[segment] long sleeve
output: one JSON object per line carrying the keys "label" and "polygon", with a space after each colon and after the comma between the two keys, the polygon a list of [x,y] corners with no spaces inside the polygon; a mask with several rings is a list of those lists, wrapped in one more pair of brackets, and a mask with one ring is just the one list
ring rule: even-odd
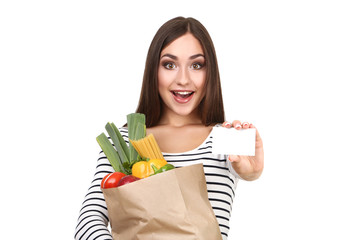
{"label": "long sleeve", "polygon": [[97,161],[96,173],[89,189],[86,195],[80,211],[77,225],[75,230],[75,234],[74,238],[77,240],[91,240],[95,239],[99,240],[112,239],[112,237],[107,227],[109,221],[107,208],[103,193],[102,192],[100,186],[102,180],[105,175],[109,173],[114,172],[114,170],[103,152],[101,152]]}

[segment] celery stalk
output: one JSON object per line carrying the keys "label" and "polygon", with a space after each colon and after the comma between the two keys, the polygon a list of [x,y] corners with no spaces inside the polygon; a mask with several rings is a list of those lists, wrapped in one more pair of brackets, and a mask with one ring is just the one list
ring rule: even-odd
{"label": "celery stalk", "polygon": [[121,172],[125,173],[124,169],[120,161],[119,155],[118,154],[104,133],[101,133],[96,139],[98,143],[116,172]]}

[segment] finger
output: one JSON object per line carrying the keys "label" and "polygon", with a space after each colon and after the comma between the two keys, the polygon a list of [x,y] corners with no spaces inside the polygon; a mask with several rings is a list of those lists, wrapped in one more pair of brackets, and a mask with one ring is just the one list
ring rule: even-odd
{"label": "finger", "polygon": [[249,128],[255,128],[256,130],[256,140],[258,141],[262,140],[261,139],[259,132],[255,126],[251,123],[250,124]]}
{"label": "finger", "polygon": [[230,128],[231,127],[231,123],[227,121],[225,121],[222,125],[223,127]]}
{"label": "finger", "polygon": [[242,128],[246,129],[249,128],[250,124],[247,122],[243,122],[242,124]]}
{"label": "finger", "polygon": [[256,128],[256,140],[261,141],[261,138],[258,130]]}
{"label": "finger", "polygon": [[232,126],[236,129],[241,129],[242,127],[241,126],[241,122],[238,120],[234,120],[232,124]]}
{"label": "finger", "polygon": [[256,140],[258,141],[262,140],[261,139],[259,132],[256,127],[252,124],[250,124],[250,128],[255,128],[256,130]]}

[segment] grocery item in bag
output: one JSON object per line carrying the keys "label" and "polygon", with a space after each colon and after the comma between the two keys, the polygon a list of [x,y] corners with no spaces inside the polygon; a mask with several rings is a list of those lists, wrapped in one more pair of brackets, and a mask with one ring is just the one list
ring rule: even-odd
{"label": "grocery item in bag", "polygon": [[222,240],[219,226],[208,198],[205,176],[202,163],[175,169],[168,171],[116,188],[102,189],[107,205],[112,232],[114,240]]}

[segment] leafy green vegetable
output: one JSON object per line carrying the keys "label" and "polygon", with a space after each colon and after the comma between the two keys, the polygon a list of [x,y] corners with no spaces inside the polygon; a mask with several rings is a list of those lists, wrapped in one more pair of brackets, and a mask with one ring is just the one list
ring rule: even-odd
{"label": "leafy green vegetable", "polygon": [[[132,173],[131,170],[132,166],[141,159],[134,147],[129,142],[129,147],[123,138],[119,130],[114,123],[107,123],[105,128],[112,141],[112,144],[104,133],[100,134],[96,139],[102,149],[116,172],[122,172],[128,175]],[[137,113],[133,113],[128,115],[127,116],[128,134],[128,138],[134,140],[138,140],[145,137],[146,133],[145,118],[144,114]]]}
{"label": "leafy green vegetable", "polygon": [[[121,164],[122,164],[125,162],[129,162],[129,161],[122,146],[121,145],[120,141],[119,136],[116,132],[116,130],[118,130],[114,124],[115,123],[109,124],[111,123],[107,123],[105,127],[114,144],[115,147],[120,158]],[[122,140],[122,137],[120,133],[119,133],[121,138]],[[127,147],[126,148],[127,150]]]}
{"label": "leafy green vegetable", "polygon": [[130,161],[129,150],[128,146],[122,136],[120,132],[117,127],[116,127],[114,123],[111,123],[111,125],[115,132],[120,142],[121,147],[123,150],[125,154],[128,161],[129,163]]}
{"label": "leafy green vegetable", "polygon": [[[145,115],[140,113],[133,113],[128,115],[127,115],[128,135],[129,139],[134,140],[138,140],[145,137],[146,133],[145,120]],[[130,161],[138,159],[137,158],[138,154],[134,147],[133,147],[131,143],[129,143],[129,155]],[[140,124],[145,125],[141,128],[144,130],[138,130],[138,132],[136,131],[138,124]]]}
{"label": "leafy green vegetable", "polygon": [[125,173],[125,171],[120,161],[119,155],[118,154],[111,143],[108,139],[104,133],[101,133],[96,139],[98,143],[104,152],[108,159],[111,164],[116,172],[121,172]]}

